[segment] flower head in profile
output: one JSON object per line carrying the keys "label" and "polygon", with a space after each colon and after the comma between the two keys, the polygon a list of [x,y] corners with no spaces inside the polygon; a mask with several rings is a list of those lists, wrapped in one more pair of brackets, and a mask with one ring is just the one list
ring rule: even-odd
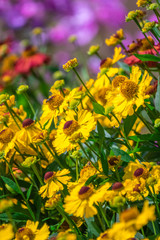
{"label": "flower head in profile", "polygon": [[49,228],[46,223],[39,229],[38,228],[39,222],[33,222],[29,220],[28,220],[26,224],[26,226],[19,228],[16,233],[15,240],[22,240],[26,239],[33,240],[46,240],[49,236]]}
{"label": "flower head in profile", "polygon": [[68,62],[63,65],[63,69],[67,72],[68,72],[74,68],[78,66],[78,62],[76,58],[72,59],[71,58]]}
{"label": "flower head in profile", "polygon": [[97,215],[97,210],[93,205],[94,201],[92,200],[95,199],[95,193],[96,195],[94,188],[91,186],[84,186],[83,184],[79,184],[79,185],[75,187],[65,199],[65,201],[64,208],[67,213],[72,214],[77,217],[87,217],[85,218],[93,217],[96,213]]}
{"label": "flower head in profile", "polygon": [[39,193],[44,199],[45,197],[52,198],[55,194],[55,193],[59,191],[64,189],[63,183],[64,184],[66,185],[71,178],[71,177],[67,175],[71,172],[68,171],[70,170],[64,169],[63,170],[55,172],[50,171],[45,173],[44,178],[45,185],[40,188]]}
{"label": "flower head in profile", "polygon": [[121,42],[124,38],[124,36],[123,29],[119,29],[116,33],[117,34],[113,34],[110,38],[105,40],[106,45],[109,46],[115,46]]}

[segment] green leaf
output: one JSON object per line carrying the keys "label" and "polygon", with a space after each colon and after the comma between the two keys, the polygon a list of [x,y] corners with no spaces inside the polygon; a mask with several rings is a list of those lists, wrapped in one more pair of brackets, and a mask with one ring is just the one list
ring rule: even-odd
{"label": "green leaf", "polygon": [[97,122],[97,127],[99,138],[99,139],[102,143],[105,137],[105,134],[104,129],[100,123],[99,122],[98,120]]}
{"label": "green leaf", "polygon": [[120,149],[115,146],[112,146],[111,148],[115,156],[121,156],[121,160],[125,161],[126,162],[134,161],[134,159],[126,152]]}
{"label": "green leaf", "polygon": [[127,137],[128,135],[132,129],[133,126],[137,118],[137,116],[135,115],[131,115],[133,116],[127,116],[127,117],[124,121],[124,130]]}
{"label": "green leaf", "polygon": [[97,178],[97,174],[96,174],[92,176],[88,178],[89,179],[85,182],[85,186],[87,186]]}
{"label": "green leaf", "polygon": [[104,107],[96,102],[92,102],[94,110],[94,112],[98,114],[105,115],[105,111]]}
{"label": "green leaf", "polygon": [[159,141],[160,139],[160,135],[158,134],[142,134],[144,135],[130,136],[129,139],[133,140],[137,142],[137,141],[141,142],[146,141]]}
{"label": "green leaf", "polygon": [[19,193],[21,193],[18,187],[15,182],[8,178],[3,176],[1,176],[2,180],[16,192]]}
{"label": "green leaf", "polygon": [[156,93],[155,98],[155,108],[159,113],[160,111],[160,82],[158,79],[158,84]]}
{"label": "green leaf", "polygon": [[33,185],[31,185],[28,190],[27,193],[27,201],[29,199],[32,189]]}
{"label": "green leaf", "polygon": [[134,54],[136,57],[142,61],[148,61],[159,62],[160,61],[160,57],[155,56],[150,54]]}
{"label": "green leaf", "polygon": [[98,227],[94,219],[94,217],[90,217],[92,218],[85,218],[86,223],[88,227],[88,234],[90,234],[90,237],[94,235],[94,236],[98,237],[101,232],[101,231]]}
{"label": "green leaf", "polygon": [[[106,156],[104,151],[102,146],[101,151],[100,155],[101,153],[101,159],[100,157],[101,160],[103,171],[105,175],[108,175],[108,165],[107,156]],[[109,155],[109,152],[108,153]]]}

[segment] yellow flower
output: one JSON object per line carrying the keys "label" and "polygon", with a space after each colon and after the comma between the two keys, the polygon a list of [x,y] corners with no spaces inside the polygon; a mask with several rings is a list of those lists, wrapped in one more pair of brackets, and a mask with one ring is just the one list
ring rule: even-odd
{"label": "yellow flower", "polygon": [[12,240],[14,236],[13,228],[11,224],[4,224],[0,226],[0,239],[5,240]]}
{"label": "yellow flower", "polygon": [[69,60],[68,62],[63,65],[63,69],[67,72],[68,72],[77,66],[78,66],[78,62],[76,58]]}
{"label": "yellow flower", "polygon": [[137,4],[138,7],[143,7],[147,5],[150,1],[146,0],[138,0],[136,4]]}
{"label": "yellow flower", "polygon": [[29,86],[27,85],[20,85],[17,90],[17,94],[21,94],[25,92],[29,89]]}
{"label": "yellow flower", "polygon": [[43,112],[41,117],[40,120],[41,125],[44,126],[45,124],[45,129],[48,129],[50,126],[53,120],[54,120],[54,124],[57,125],[58,120],[58,116],[60,116],[64,114],[68,107],[70,102],[74,99],[76,98],[77,94],[76,88],[71,91],[69,93],[67,89],[67,95],[65,92],[65,98],[63,95],[59,90],[57,90],[52,86],[50,90],[51,94],[52,93],[50,97],[49,98],[44,100],[43,103],[42,110]]}
{"label": "yellow flower", "polygon": [[64,189],[63,184],[67,184],[68,182],[71,178],[70,176],[66,176],[70,173],[69,170],[65,169],[61,170],[63,171],[51,172],[46,172],[45,176],[44,177],[44,181],[46,184],[40,188],[39,193],[43,198],[47,197],[50,198],[54,196],[56,192],[57,192]]}
{"label": "yellow flower", "polygon": [[93,217],[96,213],[97,215],[97,210],[93,205],[93,197],[94,199],[96,194],[97,195],[94,191],[93,187],[89,186],[84,186],[81,184],[77,186],[71,191],[70,195],[65,198],[64,203],[65,201],[64,207],[65,211],[70,214],[72,214],[77,217],[87,217],[85,218]]}
{"label": "yellow flower", "polygon": [[45,204],[45,208],[49,210],[54,209],[57,205],[61,198],[61,194],[55,193],[55,195],[51,198],[48,199]]}
{"label": "yellow flower", "polygon": [[89,54],[87,55],[93,55],[98,52],[98,51],[100,48],[100,46],[98,45],[94,45],[90,46],[90,47],[87,53]]}
{"label": "yellow flower", "polygon": [[32,155],[31,157],[27,157],[23,163],[22,164],[23,167],[29,167],[33,164],[38,161],[36,157],[35,156],[33,157]]}
{"label": "yellow flower", "polygon": [[68,231],[63,232],[58,233],[57,237],[56,235],[56,240],[77,240],[77,238],[76,234]]}
{"label": "yellow flower", "polygon": [[89,136],[91,131],[96,128],[96,123],[92,113],[86,110],[79,110],[77,115],[74,111],[70,110],[67,115],[65,119],[62,119],[58,127],[57,131],[57,135],[55,141],[53,141],[53,145],[55,148],[58,154],[60,154],[78,147],[79,149],[79,146],[77,142],[80,140],[84,143],[88,138]]}
{"label": "yellow flower", "polygon": [[38,229],[39,222],[33,222],[29,220],[28,220],[26,224],[26,226],[19,228],[16,233],[16,237],[15,240],[23,240],[27,239],[36,240],[46,240],[49,236],[49,228],[46,223],[40,228],[42,229]]}
{"label": "yellow flower", "polygon": [[142,29],[142,32],[145,33],[151,30],[153,29],[151,28],[154,28],[156,24],[154,21],[153,22],[149,22],[145,23]]}
{"label": "yellow flower", "polygon": [[0,213],[1,213],[7,209],[13,206],[13,201],[10,199],[4,199],[0,200]]}
{"label": "yellow flower", "polygon": [[117,34],[112,35],[110,38],[105,40],[106,45],[110,46],[114,46],[120,43],[124,38],[124,36],[123,29],[119,29],[116,33]]}
{"label": "yellow flower", "polygon": [[[142,105],[144,105],[144,100],[150,97],[150,96],[146,94],[146,88],[149,86],[152,79],[148,73],[149,72],[145,71],[141,81],[140,80],[141,74],[141,70],[137,67],[132,67],[132,71],[130,75],[130,79],[127,79],[126,77],[118,79],[119,81],[115,87],[106,97],[107,101],[112,103],[114,107],[113,112],[117,115],[119,115],[125,118],[129,115],[133,115],[134,113],[134,106],[136,107],[135,111]],[[114,79],[113,82],[114,84]]]}

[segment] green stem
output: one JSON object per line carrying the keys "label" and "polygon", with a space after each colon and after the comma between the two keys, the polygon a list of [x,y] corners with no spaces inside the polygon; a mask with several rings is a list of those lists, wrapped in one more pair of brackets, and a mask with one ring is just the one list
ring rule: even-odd
{"label": "green stem", "polygon": [[100,224],[103,231],[104,232],[105,231],[105,227],[102,222],[101,218],[98,212],[97,213],[98,220]]}
{"label": "green stem", "polygon": [[92,101],[96,102],[96,101],[86,86],[78,73],[74,67],[73,70],[82,84],[86,90],[89,96]]}
{"label": "green stem", "polygon": [[76,179],[78,183],[79,176],[78,163],[78,158],[76,158]]}
{"label": "green stem", "polygon": [[152,220],[152,224],[155,237],[157,235],[155,225],[153,221]]}
{"label": "green stem", "polygon": [[4,158],[3,158],[7,164],[11,173],[12,176],[18,188],[19,192],[21,195],[27,206],[28,210],[29,211],[31,216],[33,220],[34,221],[35,221],[35,217],[33,212],[30,206],[28,201],[25,197],[22,191],[20,186],[19,185],[18,181],[17,181],[16,177],[15,177],[11,167],[7,160]]}
{"label": "green stem", "polygon": [[60,206],[57,206],[56,208],[58,212],[59,212],[69,225],[72,230],[77,232],[78,235],[82,235],[82,234],[79,229],[78,229],[76,225],[71,219],[64,211]]}
{"label": "green stem", "polygon": [[58,164],[62,169],[64,168],[62,164],[60,162],[57,156],[54,154],[53,153],[47,144],[48,143],[43,143],[48,150],[54,158]]}
{"label": "green stem", "polygon": [[151,127],[147,122],[141,115],[136,112],[135,111],[135,115],[141,120],[151,133],[153,133],[154,132],[152,128]]}
{"label": "green stem", "polygon": [[94,152],[94,150],[86,141],[85,144],[98,158],[100,158],[100,154],[99,156],[95,150]]}
{"label": "green stem", "polygon": [[39,172],[35,164],[34,164],[32,165],[31,165],[33,170],[41,185],[42,187],[44,185],[39,173]]}
{"label": "green stem", "polygon": [[144,32],[142,32],[142,29],[137,19],[135,18],[134,20],[137,25],[141,31],[150,45],[152,49],[153,48],[155,50],[158,55],[159,55],[158,51],[156,50],[152,44],[147,36]]}
{"label": "green stem", "polygon": [[102,208],[101,204],[99,204],[99,208],[104,219],[108,228],[110,228],[110,225],[108,220],[106,216],[106,213],[105,213],[103,208]]}
{"label": "green stem", "polygon": [[7,103],[6,101],[5,104],[8,110],[16,124],[19,129],[21,130],[20,126],[19,125],[12,112],[11,109]]}
{"label": "green stem", "polygon": [[92,165],[96,168],[98,172],[100,172],[98,168],[97,168],[93,162],[89,157],[86,152],[86,151],[81,142],[79,142],[79,144],[82,150],[86,157],[88,161],[92,163]]}
{"label": "green stem", "polygon": [[101,61],[102,59],[102,58],[98,52],[96,52],[95,54]]}

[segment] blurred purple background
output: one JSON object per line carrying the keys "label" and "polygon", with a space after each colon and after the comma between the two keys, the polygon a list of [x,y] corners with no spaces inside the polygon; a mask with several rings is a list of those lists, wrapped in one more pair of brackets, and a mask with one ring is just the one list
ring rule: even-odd
{"label": "blurred purple background", "polygon": [[[71,58],[76,56],[77,53],[83,57],[83,55],[88,49],[91,44],[98,44],[102,47],[100,51],[103,57],[110,53],[103,41],[120,28],[125,28],[127,39],[125,42],[126,45],[136,37],[135,29],[131,23],[125,23],[125,17],[130,10],[136,9],[136,0],[112,0],[114,1],[106,0],[0,0],[0,30],[1,40],[5,39],[8,35],[14,39],[14,50],[20,52],[23,45],[18,43],[24,39],[39,46],[43,51],[47,51],[51,56],[55,64],[61,65]],[[88,63],[91,69],[97,71],[100,62],[93,56]],[[32,30],[36,27],[40,27],[43,29],[43,33],[39,36],[33,35]],[[75,45],[68,42],[68,38],[74,34],[77,38]]]}

